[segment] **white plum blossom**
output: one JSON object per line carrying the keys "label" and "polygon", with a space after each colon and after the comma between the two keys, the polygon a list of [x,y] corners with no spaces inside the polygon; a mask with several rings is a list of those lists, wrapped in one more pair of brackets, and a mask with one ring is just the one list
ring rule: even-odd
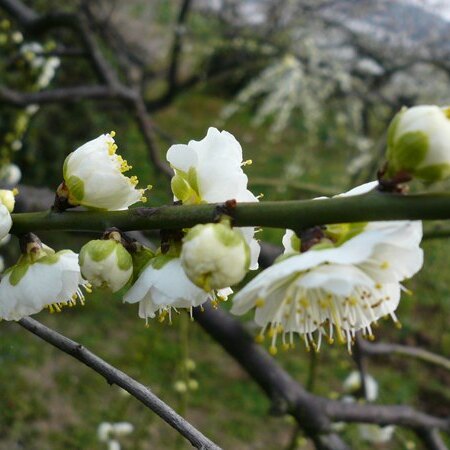
{"label": "white plum blossom", "polygon": [[[122,174],[132,168],[121,156],[116,153],[117,147],[113,138],[114,132],[108,134],[104,134],[86,143],[67,156],[63,168],[64,184],[59,190],[60,195],[67,195],[69,203],[73,205],[81,205],[91,208],[107,210],[122,210],[137,202],[145,200],[143,189],[135,189],[138,182],[137,176],[128,177]],[[65,188],[68,192],[64,193]]]}
{"label": "white plum blossom", "polygon": [[182,266],[189,279],[195,284],[208,292],[214,289],[221,289],[239,283],[248,271],[250,259],[250,250],[241,233],[231,228],[228,223],[218,223],[214,224],[200,224],[191,229],[184,238],[180,257]]}
{"label": "white plum blossom", "polygon": [[12,190],[0,189],[0,241],[6,239],[12,226],[12,221],[11,214],[14,208],[15,204],[15,195],[17,192],[16,190]]}
{"label": "white plum blossom", "polygon": [[139,316],[148,322],[148,318],[154,318],[157,312],[159,314],[159,318],[162,322],[168,314],[171,321],[171,309],[177,310],[180,308],[188,309],[192,312],[193,307],[199,306],[209,300],[215,302],[226,299],[227,295],[232,291],[228,289],[219,290],[216,295],[215,291],[206,292],[192,283],[187,276],[184,271],[179,257],[166,254],[154,257],[142,271],[137,280],[131,288],[124,296],[125,303],[135,303],[139,302]]}
{"label": "white plum blossom", "polygon": [[[359,371],[352,371],[344,381],[343,384],[343,388],[346,393],[352,395],[361,390],[362,386],[361,381],[361,375]],[[378,397],[378,384],[374,377],[369,374],[365,374],[365,387],[366,399],[369,401],[375,401]]]}
{"label": "white plum blossom", "polygon": [[[300,240],[289,230],[284,237],[285,253],[281,260],[257,276],[234,297],[232,312],[241,315],[256,306],[255,322],[263,328],[259,337],[261,341],[266,330],[271,338],[271,352],[276,354],[276,343],[278,335],[282,335],[283,345],[288,348],[293,343],[293,333],[299,333],[304,337],[306,345],[315,344],[313,333],[318,333],[318,347],[324,334],[331,343],[335,331],[341,342],[346,342],[349,348],[356,332],[361,329],[367,336],[372,337],[372,325],[384,316],[390,316],[397,323],[395,312],[400,299],[401,281],[412,276],[423,266],[423,252],[419,245],[422,235],[422,222],[398,221],[331,225],[323,228],[323,239],[307,251],[299,254]],[[374,185],[369,183],[343,195],[357,195],[369,191]]]}
{"label": "white plum blossom", "polygon": [[[368,424],[362,423],[358,425],[358,431],[362,440],[377,444],[381,444],[390,441],[395,431],[395,426],[391,425],[382,427],[375,424]],[[361,394],[361,375],[359,371],[352,371],[344,381],[343,386],[344,391],[346,394],[342,399],[343,402],[352,403],[358,401],[358,396],[354,394]],[[369,402],[374,402],[378,397],[378,382],[369,374],[365,374],[365,400]],[[345,423],[341,422],[333,424],[333,428],[337,431],[341,431],[345,427]]]}
{"label": "white plum blossom", "polygon": [[119,422],[115,423],[103,422],[98,426],[97,432],[97,436],[99,441],[107,444],[108,450],[120,450],[121,446],[118,438],[125,436],[132,433],[134,429],[134,427],[131,423],[127,422]]}
{"label": "white plum blossom", "polygon": [[22,176],[20,168],[14,164],[7,164],[0,169],[0,179],[1,183],[7,186],[14,186],[18,184]]}
{"label": "white plum blossom", "polygon": [[113,239],[108,239],[104,240],[93,240],[84,245],[80,250],[79,259],[82,276],[86,279],[95,287],[104,287],[108,288],[114,293],[124,287],[131,278],[133,271],[133,262],[130,254],[121,243]]}
{"label": "white plum blossom", "polygon": [[84,296],[81,291],[80,286],[89,291],[89,284],[82,278],[78,262],[78,255],[70,250],[64,250],[56,253],[48,247],[44,246],[37,251],[22,256],[17,264],[7,270],[1,280],[0,285],[0,318],[6,320],[19,320],[24,317],[37,313],[47,307],[51,312],[58,311],[64,306],[70,306],[75,305],[77,298],[84,304]]}
{"label": "white plum blossom", "polygon": [[58,68],[60,65],[60,58],[53,56],[47,56],[42,45],[37,42],[30,42],[22,45],[20,50],[25,59],[26,59],[32,68],[39,72],[36,84],[37,89],[46,89],[54,77]]}
{"label": "white plum blossom", "polygon": [[0,240],[1,240],[7,237],[12,226],[12,221],[10,213],[8,209],[5,205],[1,204],[0,205]]}
{"label": "white plum blossom", "polygon": [[181,201],[185,204],[194,204],[202,202],[212,203],[235,199],[239,201],[258,201],[251,192],[247,190],[248,179],[242,169],[243,159],[241,146],[233,135],[225,131],[220,132],[216,128],[210,127],[205,138],[200,141],[191,140],[187,145],[179,144],[171,146],[167,153],[167,160],[175,171],[175,175],[172,180],[172,188],[176,199]]}
{"label": "white plum blossom", "polygon": [[[187,145],[179,144],[171,146],[167,153],[167,159],[175,173],[171,183],[175,199],[180,201],[184,204],[213,203],[223,202],[234,199],[238,202],[258,202],[257,198],[247,189],[248,179],[241,167],[252,161],[243,161],[242,147],[233,135],[226,131],[220,131],[210,126],[205,137],[200,141],[191,140]],[[254,238],[254,227],[239,228],[251,250],[251,260],[250,269],[254,270],[258,268],[259,245]]]}
{"label": "white plum blossom", "polygon": [[393,119],[388,131],[388,147],[387,151],[388,169],[388,175],[393,176],[397,173],[404,172],[428,182],[438,181],[450,177],[450,107],[441,108],[433,105],[422,105],[409,108],[403,108]]}
{"label": "white plum blossom", "polygon": [[382,427],[375,424],[361,424],[357,427],[362,440],[376,444],[381,444],[389,442],[392,438],[395,431],[395,426],[391,425],[386,426]]}

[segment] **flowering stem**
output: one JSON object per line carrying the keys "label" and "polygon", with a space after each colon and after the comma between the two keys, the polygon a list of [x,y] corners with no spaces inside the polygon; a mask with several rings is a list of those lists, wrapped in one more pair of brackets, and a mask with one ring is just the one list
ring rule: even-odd
{"label": "flowering stem", "polygon": [[[419,194],[406,196],[392,194],[373,193],[359,196],[319,200],[278,201],[255,203],[240,203],[233,211],[234,224],[238,226],[260,226],[300,230],[316,225],[336,223],[381,220],[422,219],[450,219],[450,193]],[[33,213],[12,214],[14,224],[11,233],[18,235],[31,231],[48,230],[101,231],[114,226],[124,231],[137,230],[187,228],[199,223],[213,222],[216,218],[218,205],[209,204],[183,206],[165,206],[153,208],[135,208],[123,211],[71,211],[60,213],[48,211]]]}

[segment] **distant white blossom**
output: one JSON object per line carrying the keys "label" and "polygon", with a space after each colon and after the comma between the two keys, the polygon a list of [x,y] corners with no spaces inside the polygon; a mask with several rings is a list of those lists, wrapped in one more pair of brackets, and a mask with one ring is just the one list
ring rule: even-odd
{"label": "distant white blossom", "polygon": [[[345,393],[352,395],[361,390],[362,386],[361,379],[361,375],[359,371],[352,371],[344,381],[343,386]],[[378,397],[378,384],[376,380],[369,374],[365,374],[365,387],[366,399],[369,401],[375,401]]]}
{"label": "distant white blossom", "polygon": [[382,427],[374,424],[358,424],[358,430],[362,440],[373,443],[377,444],[381,444],[389,442],[392,438],[395,431],[395,426],[391,425],[386,426]]}

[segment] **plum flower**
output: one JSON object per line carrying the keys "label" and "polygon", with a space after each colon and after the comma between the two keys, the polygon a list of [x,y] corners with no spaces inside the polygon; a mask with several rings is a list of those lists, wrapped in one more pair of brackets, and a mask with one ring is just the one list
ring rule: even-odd
{"label": "plum flower", "polygon": [[[343,389],[347,395],[354,395],[362,390],[361,375],[359,371],[352,371],[343,382]],[[365,387],[366,399],[369,401],[375,401],[378,397],[378,384],[374,377],[367,373],[364,378],[365,378]]]}
{"label": "plum flower", "polygon": [[122,210],[137,202],[147,200],[143,195],[145,190],[136,188],[138,181],[136,176],[128,177],[123,174],[132,168],[121,156],[116,153],[117,147],[113,138],[116,133],[102,134],[97,138],[86,143],[67,156],[63,169],[64,183],[58,190],[58,194],[62,197],[66,196],[70,205],[80,205],[92,208],[108,210]]}
{"label": "plum flower", "polygon": [[403,108],[392,120],[388,133],[388,147],[387,154],[389,175],[393,176],[399,172],[406,172],[420,179],[430,182],[442,180],[449,177],[450,173],[450,107],[441,108],[434,105],[421,105],[410,108]]}
{"label": "plum flower", "polygon": [[[285,255],[281,260],[260,274],[235,296],[232,312],[241,315],[256,306],[255,321],[262,329],[259,339],[263,339],[266,329],[271,339],[271,353],[276,353],[277,336],[281,335],[284,347],[288,348],[293,342],[293,333],[299,333],[304,337],[306,345],[320,346],[322,336],[326,336],[329,342],[333,342],[335,332],[341,342],[346,342],[349,349],[356,332],[361,329],[367,337],[373,337],[371,325],[384,316],[390,316],[397,323],[395,312],[400,299],[401,281],[414,275],[423,265],[423,253],[419,246],[422,233],[421,222],[399,221],[333,225],[324,227],[321,241],[303,253],[299,253],[301,242],[289,230],[284,237]],[[371,182],[343,195],[357,195],[367,191],[374,186]],[[313,333],[318,334],[318,341],[316,345]]]}
{"label": "plum flower", "polygon": [[229,289],[224,289],[217,292],[212,291],[208,292],[198,287],[191,282],[182,268],[180,258],[176,256],[166,254],[164,255],[159,255],[151,259],[147,265],[141,272],[137,280],[131,288],[124,296],[125,303],[135,303],[139,302],[139,317],[145,319],[148,325],[148,318],[154,318],[157,312],[159,315],[159,320],[164,321],[167,315],[171,318],[172,308],[176,311],[181,308],[190,310],[192,314],[192,308],[200,305],[209,300],[215,303],[219,300],[225,300],[228,294],[233,291]]}
{"label": "plum flower", "polygon": [[250,254],[249,248],[242,235],[237,231],[231,228],[228,223],[218,223],[214,224],[200,224],[191,229],[184,238],[180,257],[183,268],[188,277],[193,283],[207,291],[214,289],[221,289],[239,283],[245,276],[249,268]]}
{"label": "plum flower", "polygon": [[7,237],[10,230],[12,226],[12,221],[11,214],[14,208],[15,204],[15,195],[17,194],[17,190],[10,190],[0,189],[0,241]]}
{"label": "plum flower", "polygon": [[124,287],[131,278],[133,271],[133,263],[131,255],[124,247],[121,242],[111,238],[102,240],[94,240],[90,241],[81,248],[79,256],[80,267],[82,275],[95,287],[105,287],[110,289],[114,293]]}
{"label": "plum flower", "polygon": [[[233,198],[238,202],[255,202],[259,200],[247,189],[248,179],[241,167],[251,162],[243,160],[242,147],[233,135],[225,131],[220,132],[216,128],[210,127],[205,137],[200,141],[191,140],[187,145],[179,144],[171,146],[167,153],[167,159],[175,173],[171,183],[172,190],[175,198],[185,204],[212,203],[224,202]],[[254,237],[254,227],[237,228],[243,235],[251,250],[251,260],[250,269],[257,269],[260,248]]]}
{"label": "plum flower", "polygon": [[6,320],[19,320],[24,317],[40,312],[43,308],[48,308],[51,312],[58,311],[64,306],[73,306],[77,300],[84,304],[84,295],[79,287],[83,287],[90,292],[90,286],[81,276],[78,261],[78,255],[70,250],[63,250],[55,253],[50,247],[34,243],[28,247],[29,252],[21,257],[17,264],[7,270],[1,280],[0,285],[0,318]]}

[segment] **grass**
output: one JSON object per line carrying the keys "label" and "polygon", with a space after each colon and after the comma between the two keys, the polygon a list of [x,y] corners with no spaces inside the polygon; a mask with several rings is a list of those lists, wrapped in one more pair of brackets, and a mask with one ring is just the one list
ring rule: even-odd
{"label": "grass", "polygon": [[[25,331],[15,323],[1,323],[0,331],[0,449],[103,449],[96,436],[97,427],[101,421],[130,421],[136,430],[122,441],[124,449],[177,449],[192,448],[157,417],[118,388],[109,386],[100,376]],[[180,375],[185,335],[180,330],[180,318],[176,318],[172,326],[152,321],[148,329],[138,317],[135,305],[122,305],[119,297],[98,293],[89,297],[86,306],[72,308],[54,316],[42,311],[36,318],[77,341],[148,386],[172,406],[183,409],[183,402],[173,387]],[[295,426],[289,418],[270,417],[270,402],[235,362],[193,322],[189,327],[189,356],[196,362],[196,369],[190,376],[198,381],[200,389],[188,392],[186,416],[193,424],[226,449],[284,449],[288,444]],[[300,152],[304,173],[297,180],[301,182],[345,189],[348,182],[345,167],[349,153],[323,144],[302,150],[303,134],[293,126],[276,142],[269,141],[263,130],[250,127],[251,111],[242,111],[226,124],[226,129],[233,133],[242,144],[245,156],[255,162],[245,170],[250,178],[284,180],[291,160]],[[450,309],[450,272],[443,270],[448,264],[449,242],[441,240],[424,244],[426,259],[423,271],[406,285],[415,292],[412,297],[405,296],[397,313],[404,326],[400,331],[389,322],[383,323],[377,331],[379,336],[388,340],[422,346],[443,354],[450,354],[450,331],[447,326]],[[380,402],[411,404],[434,413],[450,415],[450,376],[445,371],[400,357],[379,358],[371,362],[369,370],[380,383]],[[159,113],[155,119],[162,128],[170,131],[179,143],[202,138],[224,104],[223,98],[199,91],[181,97],[169,108]],[[125,123],[105,124],[106,128],[116,129],[119,146],[144,184],[150,182],[156,186],[150,197],[151,204],[162,204],[170,200],[164,179],[155,173],[145,157],[143,144],[135,127]],[[319,354],[315,393],[334,398],[342,394],[342,382],[355,365],[344,347],[324,346]],[[306,383],[310,356],[301,344],[296,349],[277,356],[277,360],[300,382]],[[266,199],[295,198],[303,195],[280,182],[278,186],[261,183],[252,185],[254,191],[263,193]],[[415,438],[409,433],[398,431],[394,442],[380,448],[406,449]],[[352,448],[367,449],[372,447],[359,441],[356,426],[348,426],[343,433]],[[278,230],[263,230],[263,239],[279,242],[282,232]],[[59,237],[59,243],[47,236],[57,248],[64,247],[67,237]],[[169,146],[161,141],[161,157]],[[81,244],[78,239],[72,245],[77,250]]]}

